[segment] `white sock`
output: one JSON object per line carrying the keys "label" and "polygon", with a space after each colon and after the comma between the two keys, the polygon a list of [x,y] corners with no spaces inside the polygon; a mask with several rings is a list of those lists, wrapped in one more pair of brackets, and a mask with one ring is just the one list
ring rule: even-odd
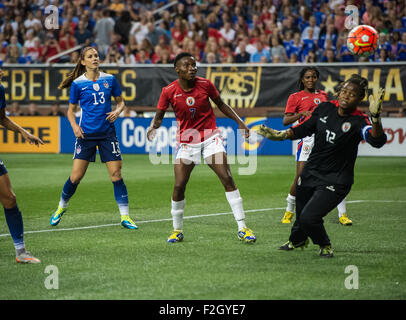
{"label": "white sock", "polygon": [[289,212],[295,213],[295,201],[296,197],[291,195],[292,194],[288,194],[287,199],[286,197],[287,204],[286,211],[291,211]]}
{"label": "white sock", "polygon": [[20,256],[19,255],[26,252],[25,246],[24,245],[21,247],[15,248],[16,250],[16,256]]}
{"label": "white sock", "polygon": [[120,215],[123,216],[129,215],[129,205],[127,204],[123,205],[125,204],[122,204],[118,205],[118,206],[120,213]]}
{"label": "white sock", "polygon": [[173,220],[173,226],[174,230],[182,230],[183,226],[183,216],[185,203],[185,199],[180,201],[175,201],[171,200],[171,213]]}
{"label": "white sock", "polygon": [[68,201],[63,200],[61,196],[61,198],[59,204],[59,205],[61,208],[66,209],[68,206]]}
{"label": "white sock", "polygon": [[234,215],[236,221],[238,225],[238,230],[240,230],[247,227],[246,226],[245,219],[245,215],[243,207],[243,201],[241,197],[238,189],[234,190],[236,191],[226,192],[225,194]]}
{"label": "white sock", "polygon": [[346,214],[346,198],[344,198],[338,205],[337,207],[338,211],[338,216],[341,217],[345,212]]}

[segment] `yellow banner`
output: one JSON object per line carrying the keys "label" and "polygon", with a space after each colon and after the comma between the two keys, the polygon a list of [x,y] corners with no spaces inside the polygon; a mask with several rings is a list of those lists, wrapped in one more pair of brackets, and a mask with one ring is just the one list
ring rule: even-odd
{"label": "yellow banner", "polygon": [[37,146],[31,144],[22,138],[21,134],[6,129],[0,126],[0,153],[10,152],[23,153],[59,153],[60,147],[59,117],[34,116],[30,117],[26,116],[21,116],[19,117],[10,117],[10,119],[17,123],[29,132],[38,137],[44,142],[44,145]]}

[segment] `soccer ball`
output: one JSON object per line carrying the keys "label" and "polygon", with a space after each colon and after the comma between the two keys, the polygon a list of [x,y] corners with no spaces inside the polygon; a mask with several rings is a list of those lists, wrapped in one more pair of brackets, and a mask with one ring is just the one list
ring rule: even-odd
{"label": "soccer ball", "polygon": [[351,30],[348,35],[347,42],[347,46],[351,53],[355,55],[362,56],[369,56],[374,53],[378,46],[378,41],[379,35],[377,31],[373,27],[366,25],[359,25]]}

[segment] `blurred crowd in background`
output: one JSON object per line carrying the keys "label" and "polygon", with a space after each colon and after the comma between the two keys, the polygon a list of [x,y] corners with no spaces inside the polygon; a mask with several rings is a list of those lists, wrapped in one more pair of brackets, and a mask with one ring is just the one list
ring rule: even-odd
{"label": "blurred crowd in background", "polygon": [[[256,63],[341,62],[368,61],[373,62],[406,61],[406,1],[402,0],[230,0],[144,0],[140,1],[98,0],[5,0],[0,3],[0,64],[11,63],[23,64],[56,63],[77,63],[81,46],[93,46],[98,49],[102,62],[119,65],[128,64],[163,64],[172,63],[175,56],[182,51],[191,52],[200,63]],[[349,31],[345,26],[345,7],[354,4],[358,9],[359,24],[372,25],[379,33],[379,47],[374,55],[364,58],[356,57],[350,53],[346,45],[346,39]],[[58,29],[49,30],[44,26],[47,15],[44,9],[51,5],[58,9]],[[71,48],[76,49],[64,55],[59,54]]]}

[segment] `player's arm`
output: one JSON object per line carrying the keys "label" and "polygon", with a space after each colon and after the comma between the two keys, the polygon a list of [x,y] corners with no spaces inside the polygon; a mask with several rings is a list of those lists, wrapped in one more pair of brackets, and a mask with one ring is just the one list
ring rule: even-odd
{"label": "player's arm", "polygon": [[317,126],[316,125],[318,117],[318,108],[316,108],[309,119],[305,121],[301,124],[297,126],[290,128],[286,130],[281,130],[281,131],[266,127],[266,126],[262,125],[258,131],[258,135],[259,134],[271,140],[278,141],[282,141],[288,139],[293,140],[303,138],[307,136],[311,136],[315,131]]}
{"label": "player's arm", "polygon": [[163,119],[167,109],[170,104],[170,100],[168,97],[167,91],[163,88],[158,102],[156,114],[151,122],[150,126],[147,130],[147,138],[150,142],[151,141],[153,140],[156,134],[156,129],[157,129],[161,126],[162,122]]}
{"label": "player's arm", "polygon": [[166,112],[166,110],[158,109],[152,121],[151,122],[150,126],[147,131],[147,139],[151,142],[154,138],[156,134],[156,129],[157,129],[161,126],[162,122],[163,119]]}
{"label": "player's arm", "polygon": [[114,97],[117,105],[116,104],[116,109],[108,113],[107,114],[106,120],[107,120],[110,122],[114,122],[119,116],[124,109],[125,108],[125,104],[124,100],[121,95],[119,96]]}
{"label": "player's arm", "polygon": [[370,96],[369,94],[369,110],[371,114],[372,127],[371,134],[374,137],[378,137],[384,134],[380,116],[382,109],[382,104],[385,91],[383,88],[379,88],[377,97],[375,97],[371,94]]}
{"label": "player's arm", "polygon": [[283,121],[283,125],[286,126],[287,126],[293,123],[298,120],[302,117],[309,117],[311,116],[311,112],[309,111],[303,111],[299,113],[286,113],[284,116]]}
{"label": "player's arm", "polygon": [[382,110],[382,106],[383,98],[385,91],[384,89],[380,88],[378,92],[377,98],[372,95],[369,96],[369,109],[371,116],[372,127],[370,130],[364,129],[366,132],[364,136],[365,140],[374,147],[379,148],[383,146],[387,142],[387,137],[383,129],[380,116]]}
{"label": "player's arm", "polygon": [[5,108],[1,108],[3,109],[0,109],[0,125],[1,125],[7,129],[21,134],[22,135],[24,139],[28,140],[30,144],[34,144],[38,146],[40,145],[38,144],[44,144],[44,142],[39,138],[33,135],[16,123],[9,118],[5,113]]}
{"label": "player's arm", "polygon": [[242,133],[245,138],[249,138],[250,134],[249,130],[245,123],[243,121],[233,109],[227,104],[222,100],[220,96],[216,97],[218,98],[213,99],[214,102],[222,113],[228,117],[236,122],[237,122],[239,129]]}
{"label": "player's arm", "polygon": [[273,129],[262,124],[257,132],[261,135],[268,139],[275,141],[281,141],[289,139],[293,140],[295,137],[292,129],[290,128],[286,130],[281,130],[281,131]]}
{"label": "player's arm", "polygon": [[75,112],[77,108],[77,104],[75,104],[69,103],[67,114],[67,117],[69,121],[73,131],[76,138],[84,138],[84,133],[80,126],[76,123],[76,119]]}

